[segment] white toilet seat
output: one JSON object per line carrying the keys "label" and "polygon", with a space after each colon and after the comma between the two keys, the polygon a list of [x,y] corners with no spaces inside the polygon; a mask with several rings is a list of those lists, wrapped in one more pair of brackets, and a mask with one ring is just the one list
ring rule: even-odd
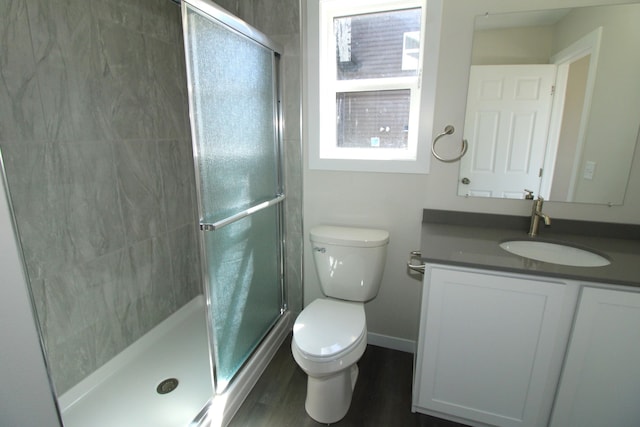
{"label": "white toilet seat", "polygon": [[328,362],[338,359],[357,348],[366,338],[366,320],[363,303],[350,302],[321,298],[314,301],[302,311],[296,320],[294,327],[293,340],[297,349],[304,358],[316,362]]}

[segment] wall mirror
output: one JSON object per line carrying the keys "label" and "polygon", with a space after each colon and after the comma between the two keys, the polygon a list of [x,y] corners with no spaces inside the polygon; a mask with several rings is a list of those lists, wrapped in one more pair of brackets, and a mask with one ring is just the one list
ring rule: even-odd
{"label": "wall mirror", "polygon": [[619,205],[623,204],[640,128],[640,4],[629,4],[484,15],[476,17],[464,132],[470,148],[460,163],[458,195],[468,197],[524,198],[526,189],[551,201]]}

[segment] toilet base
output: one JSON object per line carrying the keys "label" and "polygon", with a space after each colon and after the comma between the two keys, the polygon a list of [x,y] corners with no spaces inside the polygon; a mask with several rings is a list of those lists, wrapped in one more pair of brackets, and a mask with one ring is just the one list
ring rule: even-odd
{"label": "toilet base", "polygon": [[355,363],[348,368],[328,376],[316,377],[308,376],[307,383],[307,392],[305,406],[306,411],[310,417],[320,423],[329,424],[340,421],[347,413],[351,403],[352,395],[357,379],[359,371]]}

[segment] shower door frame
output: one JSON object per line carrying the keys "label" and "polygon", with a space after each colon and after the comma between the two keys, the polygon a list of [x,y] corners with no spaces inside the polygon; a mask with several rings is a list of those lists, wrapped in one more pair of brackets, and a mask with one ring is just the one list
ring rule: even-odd
{"label": "shower door frame", "polygon": [[47,425],[51,427],[63,427],[63,423],[59,403],[55,393],[44,348],[43,336],[40,323],[37,318],[36,307],[29,281],[11,198],[1,148],[0,149],[0,270],[3,274],[2,286],[0,286],[0,310],[2,322],[0,326],[0,341],[3,345],[2,363],[0,363],[0,376],[5,386],[12,391],[2,397],[7,400],[0,403],[0,408],[4,418],[14,425]]}
{"label": "shower door frame", "polygon": [[[285,240],[284,211],[285,190],[283,172],[284,163],[283,156],[283,140],[281,94],[281,78],[280,61],[282,48],[264,34],[217,5],[207,0],[182,0],[181,8],[184,37],[189,97],[189,114],[192,138],[195,138],[197,134],[194,123],[195,113],[192,108],[193,88],[189,80],[192,73],[189,57],[190,53],[187,43],[187,6],[197,10],[202,14],[224,26],[229,30],[248,38],[272,52],[274,130],[277,188],[277,192],[272,199],[259,203],[233,215],[212,223],[199,219],[200,231],[199,239],[202,278],[207,307],[207,328],[214,395],[226,393],[236,379],[251,361],[252,357],[279,322],[287,318],[288,310],[284,271]],[[281,306],[279,314],[259,340],[254,350],[224,387],[220,387],[215,360],[215,322],[211,308],[212,294],[210,283],[211,277],[206,255],[206,245],[203,233],[214,232],[221,228],[272,206],[276,206],[277,212],[278,257],[277,255]],[[201,194],[200,169],[196,148],[197,144],[193,143],[198,213],[204,213]],[[196,419],[201,418],[213,403],[209,402]]]}

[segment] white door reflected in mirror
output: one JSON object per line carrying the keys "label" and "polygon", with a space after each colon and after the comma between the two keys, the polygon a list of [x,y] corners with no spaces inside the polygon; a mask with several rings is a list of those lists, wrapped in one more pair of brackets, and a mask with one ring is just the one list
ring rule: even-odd
{"label": "white door reflected in mirror", "polygon": [[[461,164],[457,195],[473,197],[524,198],[524,188],[533,189],[535,195],[553,201],[617,205],[623,204],[639,132],[640,120],[640,55],[635,54],[640,38],[640,3],[622,5],[582,7],[518,13],[489,14],[477,17],[472,54],[472,68],[464,134],[469,144],[469,152]],[[556,66],[552,84],[554,88],[550,119],[542,132],[540,114],[529,108],[518,109],[513,104],[514,92],[501,94],[502,98],[509,100],[505,106],[486,104],[483,109],[477,109],[475,70],[488,66],[522,66],[525,76],[534,77],[533,71],[541,64]],[[494,79],[493,85],[508,86],[498,74],[483,76],[485,87]]]}
{"label": "white door reflected in mirror", "polygon": [[[552,94],[557,68],[553,65],[483,65],[471,67],[464,136],[472,141],[468,155],[461,158],[459,195],[522,199],[525,188],[539,189],[541,182],[540,171],[543,167],[552,103]],[[468,184],[464,184],[463,178],[468,178]]]}

